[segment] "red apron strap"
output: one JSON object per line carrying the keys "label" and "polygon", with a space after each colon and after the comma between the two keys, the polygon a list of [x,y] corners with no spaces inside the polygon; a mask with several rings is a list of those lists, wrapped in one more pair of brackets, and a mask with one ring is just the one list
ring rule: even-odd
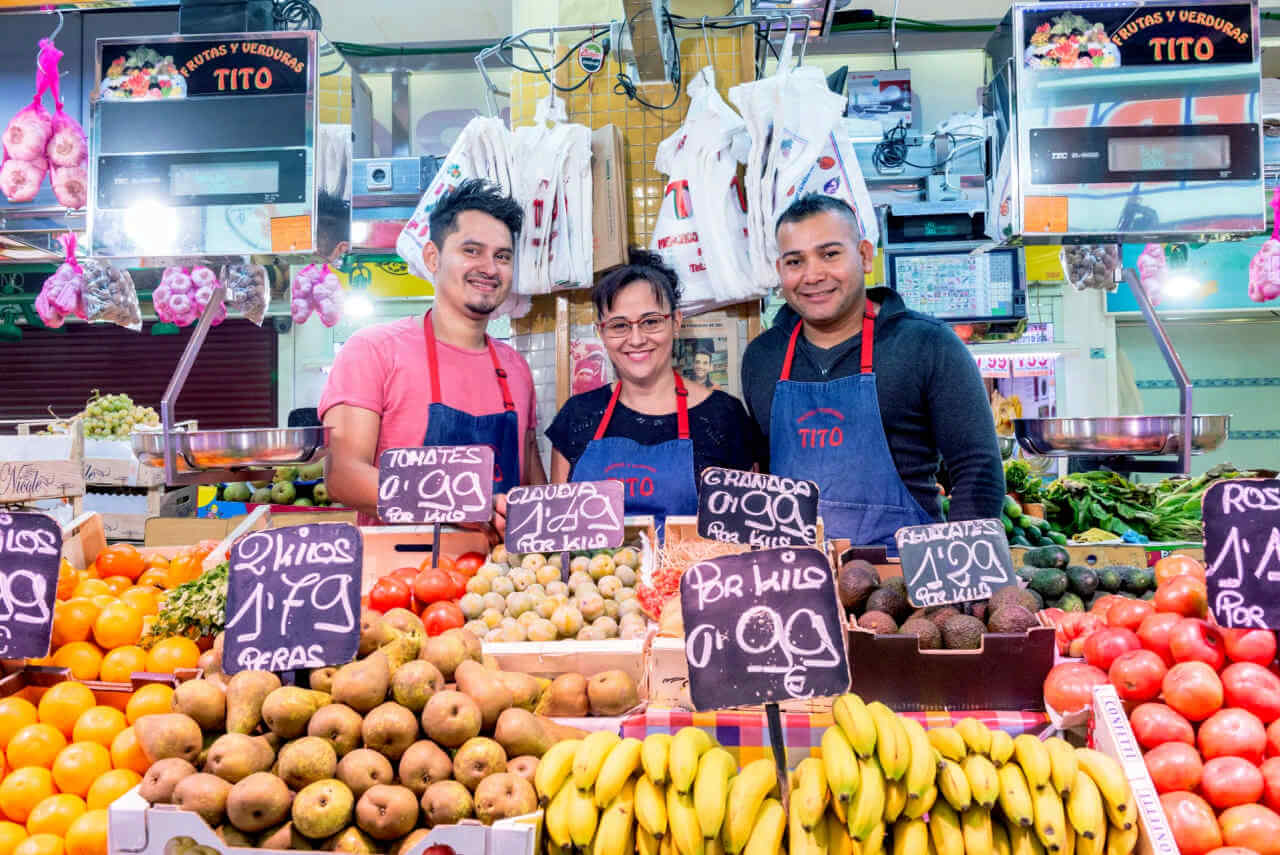
{"label": "red apron strap", "polygon": [[[441,392],[436,343],[433,327],[430,322],[430,310],[424,317],[424,331],[426,339],[430,386],[430,403],[441,403]],[[503,400],[504,411],[515,411],[515,406],[509,386],[507,371],[503,368],[496,348],[492,340],[486,335],[486,344],[493,363]]]}
{"label": "red apron strap", "polygon": [[876,316],[875,307],[869,303],[864,316],[862,326],[861,355],[861,374],[872,374],[874,339],[874,324]]}
{"label": "red apron strap", "polygon": [[789,380],[797,342],[799,336],[802,328],[802,322],[798,322],[790,338],[783,365],[780,377],[780,381],[785,381]]}
{"label": "red apron strap", "polygon": [[[687,399],[688,392],[678,372],[673,372],[675,377],[677,406],[678,434],[679,439],[690,439]],[[593,439],[598,440],[605,438],[606,431],[620,397],[621,383],[617,382],[609,403],[599,423]]]}
{"label": "red apron strap", "polygon": [[515,406],[508,382],[508,372],[503,368],[496,348],[491,338],[486,335],[486,342],[494,367],[503,400],[504,411],[510,412],[515,410]]}
{"label": "red apron strap", "polygon": [[619,400],[621,388],[621,382],[616,383],[609,403],[599,423],[593,439],[598,440],[603,439],[615,408]]}

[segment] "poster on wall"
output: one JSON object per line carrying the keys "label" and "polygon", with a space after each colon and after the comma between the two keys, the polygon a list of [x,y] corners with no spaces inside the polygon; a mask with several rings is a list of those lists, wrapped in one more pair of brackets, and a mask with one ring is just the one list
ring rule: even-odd
{"label": "poster on wall", "polygon": [[711,390],[721,390],[740,398],[741,394],[739,321],[722,310],[685,319],[675,342],[674,365],[687,383],[700,384]]}

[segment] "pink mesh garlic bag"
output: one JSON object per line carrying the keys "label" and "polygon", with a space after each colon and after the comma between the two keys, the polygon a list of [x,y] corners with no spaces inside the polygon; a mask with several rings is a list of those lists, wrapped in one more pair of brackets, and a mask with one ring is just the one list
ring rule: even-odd
{"label": "pink mesh garlic bag", "polygon": [[1168,276],[1167,262],[1162,244],[1151,243],[1147,245],[1137,259],[1137,265],[1141,281],[1148,293],[1152,306],[1158,306],[1162,301]]}
{"label": "pink mesh garlic bag", "polygon": [[49,328],[59,328],[67,317],[74,315],[82,319],[87,318],[83,301],[84,273],[75,256],[76,239],[74,233],[69,233],[58,238],[65,250],[65,260],[52,275],[46,279],[35,301],[35,308],[42,322]]}
{"label": "pink mesh garlic bag", "polygon": [[53,119],[41,103],[44,92],[53,88],[57,102],[58,64],[62,54],[49,39],[41,39],[37,59],[36,92],[31,102],[10,119],[3,133],[3,163],[0,167],[0,190],[9,202],[28,202],[34,200],[49,168],[46,152],[55,129]]}
{"label": "pink mesh garlic bag", "polygon": [[1248,295],[1252,301],[1260,303],[1280,298],[1280,187],[1276,187],[1271,204],[1274,215],[1274,224],[1272,234],[1250,261]]}
{"label": "pink mesh garlic bag", "polygon": [[51,119],[51,131],[44,153],[51,170],[50,177],[55,196],[60,204],[71,209],[83,208],[86,204],[88,188],[87,165],[88,147],[85,133],[79,122],[64,112],[64,103],[61,98],[57,66],[55,59],[52,80],[49,85],[55,104],[55,112]]}
{"label": "pink mesh garlic bag", "polygon": [[343,301],[343,290],[336,274],[327,264],[320,265],[312,264],[303,268],[294,276],[291,289],[291,314],[294,322],[300,324],[305,322],[313,312],[318,313],[325,327],[334,327],[340,318]]}
{"label": "pink mesh garlic bag", "polygon": [[[163,321],[185,327],[198,320],[211,300],[215,289],[219,284],[216,274],[206,266],[198,265],[190,268],[170,267],[164,270],[160,284],[153,290],[152,300],[158,317]],[[225,299],[212,320],[213,325],[219,325],[227,316]]]}

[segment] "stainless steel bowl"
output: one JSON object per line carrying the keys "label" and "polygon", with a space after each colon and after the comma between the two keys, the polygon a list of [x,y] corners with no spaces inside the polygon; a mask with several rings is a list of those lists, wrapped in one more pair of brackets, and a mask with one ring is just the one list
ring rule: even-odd
{"label": "stainless steel bowl", "polygon": [[[313,426],[309,427],[228,429],[218,430],[174,431],[179,445],[179,471],[302,464],[322,459],[327,455],[327,442],[331,428]],[[164,463],[164,441],[161,432],[135,432],[132,436],[133,450],[143,464],[162,467]]]}
{"label": "stainless steel bowl", "polygon": [[[1171,415],[1064,419],[1014,419],[1016,439],[1028,453],[1044,456],[1096,455],[1167,455],[1179,453],[1181,445],[1181,416]],[[1230,415],[1197,415],[1193,421],[1193,454],[1217,449],[1227,439]]]}
{"label": "stainless steel bowl", "polygon": [[1002,460],[1008,460],[1012,458],[1018,442],[1014,436],[1010,436],[998,435],[997,438]]}

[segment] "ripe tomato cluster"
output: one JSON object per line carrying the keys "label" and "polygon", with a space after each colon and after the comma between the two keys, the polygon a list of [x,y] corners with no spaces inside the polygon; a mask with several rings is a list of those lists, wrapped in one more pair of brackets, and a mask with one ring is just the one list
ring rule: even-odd
{"label": "ripe tomato cluster", "polygon": [[437,568],[431,566],[432,560],[428,557],[419,567],[405,566],[387,573],[374,583],[367,596],[367,608],[383,613],[398,608],[409,609],[420,616],[430,636],[438,635],[451,628],[462,627],[466,621],[456,601],[465,593],[467,581],[484,565],[486,557],[480,552],[469,552],[455,557],[440,555]]}

